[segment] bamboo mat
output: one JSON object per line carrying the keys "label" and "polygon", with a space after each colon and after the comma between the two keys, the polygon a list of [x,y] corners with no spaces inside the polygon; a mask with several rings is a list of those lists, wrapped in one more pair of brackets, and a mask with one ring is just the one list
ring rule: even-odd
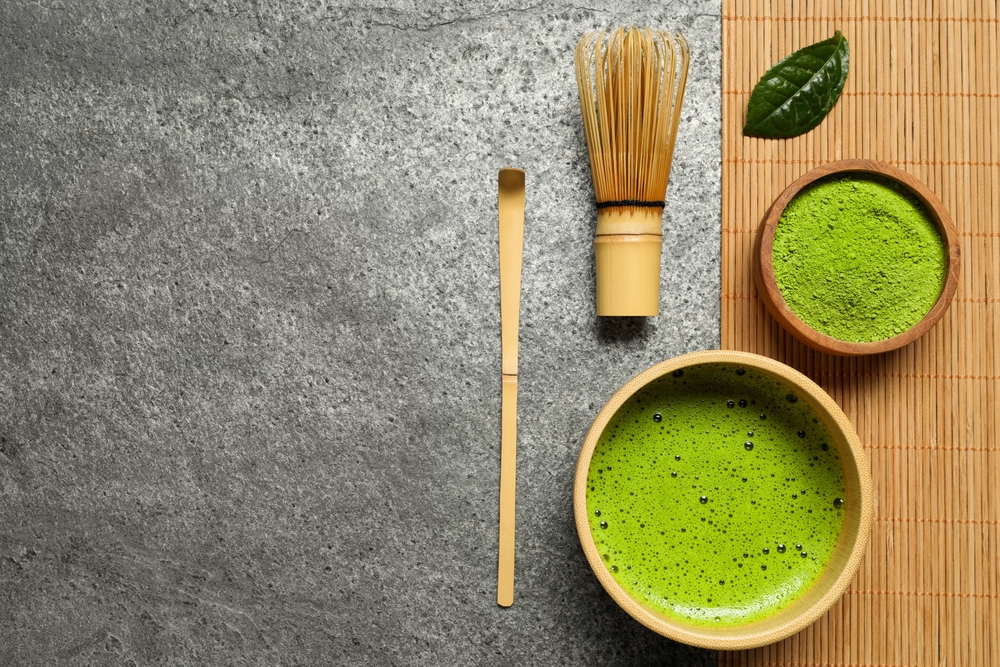
{"label": "bamboo mat", "polygon": [[[1000,666],[1000,450],[997,413],[1000,406],[1000,292],[1000,68],[996,1],[863,0],[813,1],[723,0],[722,346],[776,357],[809,375],[836,399],[857,428],[872,463],[877,514],[867,556],[846,595],[816,624],[786,641],[757,650],[720,654],[720,666]],[[962,277],[956,300],[941,322],[920,340],[902,350],[874,357],[843,359],[812,352],[785,333],[765,311],[753,285],[750,261],[753,235],[770,202],[789,183],[815,165],[846,157],[884,160],[924,181],[950,210],[961,237]],[[743,138],[741,131],[750,90],[769,66],[798,48],[831,36],[837,28],[845,34],[851,47],[851,67],[844,93],[830,116],[816,130],[788,141]]]}

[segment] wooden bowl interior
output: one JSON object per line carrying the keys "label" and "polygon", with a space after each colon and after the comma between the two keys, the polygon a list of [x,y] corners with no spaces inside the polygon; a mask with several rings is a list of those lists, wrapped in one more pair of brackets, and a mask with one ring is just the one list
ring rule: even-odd
{"label": "wooden bowl interior", "polygon": [[[597,415],[586,438],[578,461],[574,489],[574,509],[578,532],[588,561],[603,587],[623,609],[649,629],[680,642],[711,649],[738,650],[765,645],[784,639],[813,623],[839,599],[858,569],[869,539],[873,517],[872,483],[868,460],[855,431],[837,404],[816,384],[790,367],[765,357],[748,353],[728,351],[709,351],[683,355],[653,366],[634,378],[613,396]],[[586,504],[587,476],[593,454],[602,432],[619,408],[639,389],[660,377],[675,370],[706,363],[731,363],[758,370],[778,380],[793,390],[812,407],[829,432],[843,468],[847,489],[844,507],[844,526],[830,560],[820,577],[806,593],[789,606],[768,617],[745,625],[716,628],[690,625],[668,617],[636,601],[614,579],[602,561],[590,529]]]}
{"label": "wooden bowl interior", "polygon": [[[940,200],[921,182],[904,172],[884,163],[854,159],[838,161],[817,167],[795,181],[778,196],[766,213],[758,230],[754,251],[753,273],[758,292],[771,315],[787,330],[800,341],[814,349],[834,355],[851,356],[883,353],[909,344],[933,327],[949,307],[957,290],[960,270],[960,250],[957,233],[950,217]],[[786,207],[799,192],[816,181],[833,174],[850,172],[871,174],[891,179],[905,187],[921,202],[936,226],[948,250],[948,264],[945,283],[934,305],[922,319],[907,331],[891,338],[870,342],[854,342],[837,339],[817,331],[801,320],[787,304],[776,282],[773,264],[773,245],[776,228]]]}

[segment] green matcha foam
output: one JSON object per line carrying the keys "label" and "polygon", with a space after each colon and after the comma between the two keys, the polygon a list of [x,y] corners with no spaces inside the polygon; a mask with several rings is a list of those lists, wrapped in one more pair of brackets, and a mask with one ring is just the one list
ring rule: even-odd
{"label": "green matcha foam", "polygon": [[844,476],[831,437],[813,410],[781,383],[757,371],[730,364],[702,364],[660,378],[637,392],[612,416],[597,445],[588,470],[587,505],[590,526],[599,553],[612,576],[636,600],[668,617],[703,625],[739,625],[765,617],[789,605],[814,584],[831,556],[843,524]]}

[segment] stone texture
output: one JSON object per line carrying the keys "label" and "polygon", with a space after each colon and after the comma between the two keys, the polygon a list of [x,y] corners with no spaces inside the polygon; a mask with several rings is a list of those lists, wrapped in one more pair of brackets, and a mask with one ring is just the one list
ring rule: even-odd
{"label": "stone texture", "polygon": [[[573,4],[364,2],[153,2],[44,0],[0,4],[0,494],[0,665],[557,665],[715,665],[715,654],[675,644],[635,624],[603,592],[582,556],[572,519],[571,484],[578,449],[596,411],[621,383],[650,364],[678,353],[718,346],[720,175],[720,6],[716,2]],[[695,53],[665,215],[662,315],[650,320],[598,320],[594,314],[592,239],[595,216],[571,54],[581,32],[623,22],[684,29]],[[523,167],[528,185],[521,330],[516,602],[509,610],[495,606],[500,380],[496,173],[501,166]]]}

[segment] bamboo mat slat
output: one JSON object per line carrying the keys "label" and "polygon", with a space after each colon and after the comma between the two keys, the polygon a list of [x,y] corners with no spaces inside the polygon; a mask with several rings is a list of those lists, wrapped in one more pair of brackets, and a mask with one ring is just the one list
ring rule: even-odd
{"label": "bamboo mat slat", "polygon": [[[756,650],[720,653],[720,665],[774,667],[921,667],[1000,666],[1000,448],[997,413],[1000,409],[1000,66],[1000,25],[996,0],[912,1],[906,0],[723,0],[722,347],[774,356],[809,375],[836,399],[855,425],[872,461],[877,515],[868,554],[847,593],[819,622],[788,640]],[[940,323],[916,343],[891,353],[867,358],[835,358],[811,351],[786,334],[764,310],[751,278],[751,251],[757,227],[771,201],[793,180],[818,164],[842,158],[869,158],[891,163],[927,183],[951,213],[960,234],[963,263],[961,282],[955,302]],[[768,66],[801,47],[831,36],[839,28],[851,46],[851,69],[843,96],[821,126],[798,138],[782,141],[744,138],[741,131],[750,90]]]}

